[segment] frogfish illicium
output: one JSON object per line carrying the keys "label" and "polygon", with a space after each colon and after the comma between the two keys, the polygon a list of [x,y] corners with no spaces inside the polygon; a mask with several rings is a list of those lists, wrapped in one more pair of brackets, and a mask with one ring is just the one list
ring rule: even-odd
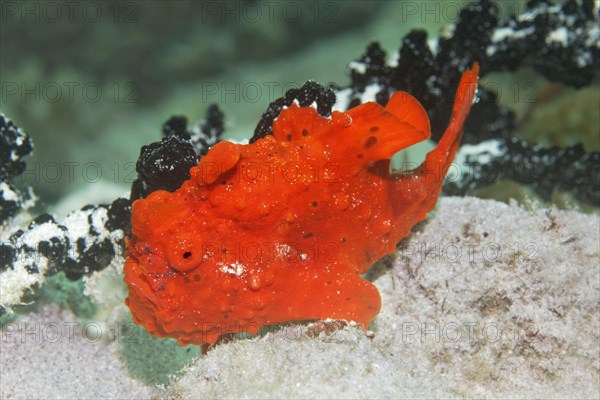
{"label": "frogfish illicium", "polygon": [[242,332],[256,333],[263,326],[295,321],[332,319],[354,321],[366,328],[381,309],[381,298],[375,286],[361,277],[378,259],[394,251],[397,244],[435,206],[445,176],[459,145],[463,124],[472,104],[478,77],[478,64],[463,74],[457,91],[450,122],[438,145],[418,168],[407,172],[390,172],[390,158],[397,152],[430,137],[430,126],[427,113],[415,98],[404,92],[394,92],[385,108],[371,101],[344,112],[334,111],[330,118],[320,116],[314,107],[300,107],[296,103],[284,109],[272,125],[273,133],[251,144],[217,143],[190,171],[191,177],[173,192],[158,190],[132,204],[132,230],[124,272],[129,294],[126,301],[136,323],[143,325],[152,335],[176,338],[180,344],[213,344],[223,335]]}

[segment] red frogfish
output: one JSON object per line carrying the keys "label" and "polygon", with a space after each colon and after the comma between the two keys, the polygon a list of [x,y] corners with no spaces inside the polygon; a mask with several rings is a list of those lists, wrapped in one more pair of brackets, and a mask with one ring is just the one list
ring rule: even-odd
{"label": "red frogfish", "polygon": [[470,111],[478,78],[478,64],[463,74],[457,91],[450,122],[442,138],[418,168],[407,172],[390,171],[390,158],[397,152],[430,137],[430,126],[427,113],[415,98],[404,92],[395,92],[385,107],[371,101],[343,112],[334,111],[329,118],[320,116],[313,107],[300,107],[295,103],[283,110],[272,126],[273,133],[251,144],[217,143],[190,171],[191,177],[174,192],[158,190],[132,204],[132,230],[124,272],[129,291],[126,301],[136,322],[156,336],[176,338],[180,344],[213,344],[223,335],[242,332],[257,333],[261,327],[286,322],[329,319],[354,321],[366,328],[381,309],[381,298],[375,286],[361,276],[380,258],[394,251],[398,242],[434,208],[445,176],[459,145],[464,121]]}

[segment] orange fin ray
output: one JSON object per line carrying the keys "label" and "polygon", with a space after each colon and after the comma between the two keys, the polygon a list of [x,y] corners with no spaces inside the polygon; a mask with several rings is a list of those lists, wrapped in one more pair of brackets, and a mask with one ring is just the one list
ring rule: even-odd
{"label": "orange fin ray", "polygon": [[472,68],[463,73],[456,94],[450,122],[436,148],[428,154],[428,162],[429,160],[429,154],[432,154],[432,158],[438,158],[441,165],[443,165],[443,174],[445,175],[458,149],[462,136],[462,131],[463,125],[470,111],[477,88],[478,78],[479,66],[476,62]]}
{"label": "orange fin ray", "polygon": [[430,134],[428,117],[424,111],[413,116],[411,112],[413,98],[406,103],[410,105],[407,110],[402,109],[406,104],[401,104],[399,96],[393,96],[394,102],[390,108],[385,108],[374,102],[367,102],[344,113],[351,118],[351,123],[339,133],[344,137],[336,139],[347,149],[343,153],[367,162],[390,159],[396,152],[429,138]]}
{"label": "orange fin ray", "polygon": [[418,169],[422,175],[423,183],[429,196],[426,200],[428,204],[427,208],[433,208],[441,191],[442,186],[447,172],[452,162],[460,144],[462,136],[464,122],[470,111],[477,87],[479,67],[476,62],[471,69],[466,71],[462,76],[456,92],[455,100],[450,122],[436,148],[428,153],[425,161]]}
{"label": "orange fin ray", "polygon": [[424,108],[416,98],[406,92],[398,91],[392,95],[385,108],[389,112],[396,116],[400,121],[405,122],[413,126],[425,134],[426,138],[430,138],[431,132],[430,123],[428,115]]}

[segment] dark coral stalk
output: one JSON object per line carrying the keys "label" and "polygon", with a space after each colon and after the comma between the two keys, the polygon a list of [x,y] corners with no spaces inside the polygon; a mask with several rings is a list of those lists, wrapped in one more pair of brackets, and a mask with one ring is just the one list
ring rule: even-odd
{"label": "dark coral stalk", "polygon": [[26,165],[23,158],[31,154],[33,147],[32,141],[28,135],[20,129],[10,120],[2,114],[0,114],[0,225],[4,224],[20,210],[27,205],[25,204],[34,198],[31,190],[23,191],[16,188],[13,183],[13,179],[20,175],[25,171]]}
{"label": "dark coral stalk", "polygon": [[160,189],[174,192],[185,180],[189,179],[189,169],[198,164],[198,158],[207,153],[209,148],[220,140],[224,129],[224,115],[216,105],[210,105],[207,111],[206,119],[199,126],[188,129],[187,117],[181,116],[172,116],[163,126],[163,139],[142,147],[136,166],[138,178],[133,184],[130,199],[132,201],[146,196],[152,192]]}
{"label": "dark coral stalk", "polygon": [[28,226],[13,233],[6,242],[0,243],[0,272],[18,269],[31,274],[53,275],[63,270],[68,278],[74,280],[79,279],[85,274],[104,269],[117,257],[124,257],[124,237],[130,233],[130,205],[127,199],[119,198],[109,205],[86,206],[68,215],[63,222],[59,224],[50,214],[42,214],[33,220]]}

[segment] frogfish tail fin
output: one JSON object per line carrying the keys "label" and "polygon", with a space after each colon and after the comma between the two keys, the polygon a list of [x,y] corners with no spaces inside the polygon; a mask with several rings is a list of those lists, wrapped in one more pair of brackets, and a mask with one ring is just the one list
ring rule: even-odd
{"label": "frogfish tail fin", "polygon": [[470,111],[477,88],[479,68],[478,63],[475,63],[472,68],[464,72],[462,76],[456,92],[455,100],[449,124],[442,137],[435,149],[428,154],[428,160],[430,154],[441,162],[442,171],[444,176],[453,160],[461,140],[463,131],[463,125]]}
{"label": "frogfish tail fin", "polygon": [[[455,100],[449,124],[436,148],[428,153],[425,161],[420,168],[422,173],[431,175],[425,178],[427,183],[437,185],[439,192],[446,174],[452,162],[460,144],[463,132],[463,125],[470,111],[477,87],[478,79],[479,66],[476,62],[472,68],[464,72],[462,76],[456,92]],[[431,198],[437,198],[436,195]]]}

